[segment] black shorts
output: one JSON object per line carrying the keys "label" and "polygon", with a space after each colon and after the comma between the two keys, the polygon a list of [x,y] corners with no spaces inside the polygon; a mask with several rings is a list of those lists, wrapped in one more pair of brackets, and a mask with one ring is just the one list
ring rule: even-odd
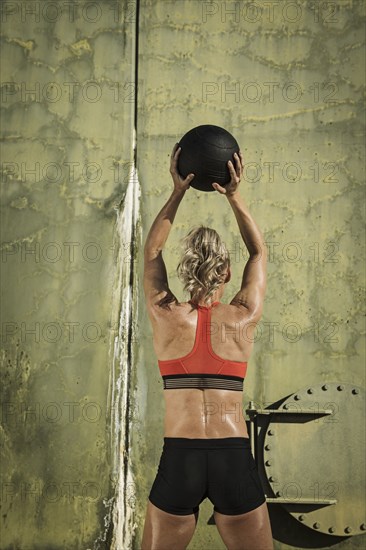
{"label": "black shorts", "polygon": [[164,438],[163,449],[158,467],[158,471],[149,495],[149,499],[155,506],[169,513],[179,515],[188,515],[198,512],[200,503],[207,497],[213,503],[215,511],[228,515],[236,515],[245,513],[258,507],[266,501],[265,495],[258,474],[256,464],[251,451],[249,437],[235,437],[208,439],[195,439],[176,437]]}

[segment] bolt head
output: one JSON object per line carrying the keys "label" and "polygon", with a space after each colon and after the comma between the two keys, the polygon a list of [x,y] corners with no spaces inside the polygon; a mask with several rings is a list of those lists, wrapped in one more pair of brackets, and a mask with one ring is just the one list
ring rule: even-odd
{"label": "bolt head", "polygon": [[268,478],[270,482],[275,483],[276,482],[276,478],[273,476],[271,476]]}
{"label": "bolt head", "polygon": [[301,521],[304,521],[305,520],[305,516],[306,515],[303,514],[299,515],[298,519]]}
{"label": "bolt head", "polygon": [[361,531],[362,530],[366,530],[366,524],[364,523],[363,522],[360,526]]}
{"label": "bolt head", "polygon": [[317,522],[313,524],[313,526],[315,529],[319,529],[320,528],[320,524],[321,523]]}
{"label": "bolt head", "polygon": [[344,530],[346,533],[350,533],[352,530],[353,529],[349,526],[346,526]]}
{"label": "bolt head", "polygon": [[282,496],[282,492],[281,491],[277,491],[276,494],[277,497],[281,497]]}
{"label": "bolt head", "polygon": [[294,396],[295,401],[296,400],[300,400],[301,398],[301,396],[297,394]]}
{"label": "bolt head", "polygon": [[322,387],[322,388],[325,392],[328,388],[329,387],[328,384],[324,384]]}
{"label": "bolt head", "polygon": [[265,464],[268,466],[272,466],[270,465],[272,464],[270,460],[266,460]]}
{"label": "bolt head", "polygon": [[330,533],[334,533],[335,532],[335,528],[332,526],[331,527],[330,526],[328,530]]}
{"label": "bolt head", "polygon": [[353,388],[352,391],[352,393],[356,395],[356,394],[360,393],[359,392],[358,388]]}
{"label": "bolt head", "polygon": [[311,394],[315,392],[314,391],[313,388],[309,388],[307,391],[307,393]]}
{"label": "bolt head", "polygon": [[268,435],[270,436],[274,435],[274,431],[271,429],[268,430]]}
{"label": "bolt head", "polygon": [[337,388],[340,392],[341,391],[344,389],[344,385],[338,385]]}
{"label": "bolt head", "polygon": [[265,450],[269,451],[271,448],[272,447],[268,444],[265,445]]}

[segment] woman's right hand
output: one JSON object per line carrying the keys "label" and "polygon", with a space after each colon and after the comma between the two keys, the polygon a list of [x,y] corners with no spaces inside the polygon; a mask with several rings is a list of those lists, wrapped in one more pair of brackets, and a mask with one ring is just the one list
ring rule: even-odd
{"label": "woman's right hand", "polygon": [[239,156],[236,152],[234,155],[236,165],[236,169],[231,161],[228,161],[228,166],[231,177],[230,182],[224,187],[216,182],[212,183],[212,187],[220,193],[225,195],[230,196],[236,193],[240,182],[243,170],[243,159],[241,151],[239,151]]}

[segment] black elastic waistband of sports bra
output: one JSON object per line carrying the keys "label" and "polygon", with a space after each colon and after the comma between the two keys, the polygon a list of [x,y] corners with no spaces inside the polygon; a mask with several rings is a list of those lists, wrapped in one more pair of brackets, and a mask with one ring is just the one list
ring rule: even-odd
{"label": "black elastic waistband of sports bra", "polygon": [[211,449],[214,448],[250,448],[250,441],[249,437],[238,437],[216,438],[212,438],[208,439],[204,438],[193,438],[171,437],[164,437],[164,447],[193,448]]}

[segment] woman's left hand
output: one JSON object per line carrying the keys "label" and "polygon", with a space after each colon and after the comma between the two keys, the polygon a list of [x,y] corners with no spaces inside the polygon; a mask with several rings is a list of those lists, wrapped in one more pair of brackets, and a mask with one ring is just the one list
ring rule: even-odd
{"label": "woman's left hand", "polygon": [[178,159],[181,149],[181,148],[177,142],[173,149],[171,156],[170,171],[174,184],[174,190],[185,191],[190,187],[190,183],[194,177],[194,174],[189,174],[184,180],[180,175],[178,171]]}

